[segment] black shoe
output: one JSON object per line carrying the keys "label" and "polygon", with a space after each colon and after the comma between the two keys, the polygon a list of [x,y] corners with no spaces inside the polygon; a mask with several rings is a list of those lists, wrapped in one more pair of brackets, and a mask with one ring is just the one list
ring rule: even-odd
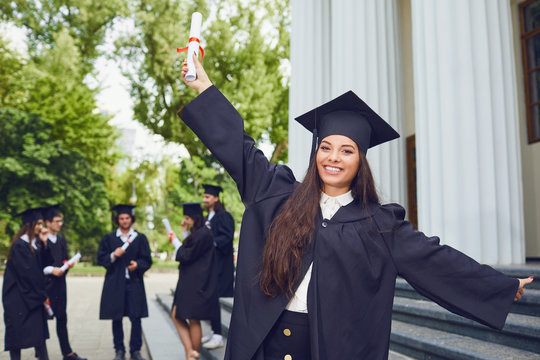
{"label": "black shoe", "polygon": [[77,353],[73,352],[72,355],[66,356],[64,356],[63,360],[88,360],[85,358],[80,357]]}
{"label": "black shoe", "polygon": [[136,351],[131,353],[131,360],[147,360],[143,358],[140,352],[141,351]]}
{"label": "black shoe", "polygon": [[116,354],[114,359],[112,360],[125,360],[125,351],[119,350],[115,352],[117,353]]}

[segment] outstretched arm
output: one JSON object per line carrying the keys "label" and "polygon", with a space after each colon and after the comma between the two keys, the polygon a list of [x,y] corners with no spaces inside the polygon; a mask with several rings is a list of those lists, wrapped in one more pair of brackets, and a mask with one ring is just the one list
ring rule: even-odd
{"label": "outstretched arm", "polygon": [[182,77],[188,86],[198,91],[200,95],[183,108],[179,114],[186,123],[209,149],[235,181],[243,201],[246,206],[269,197],[292,191],[295,180],[293,174],[287,167],[270,164],[264,154],[255,145],[255,141],[245,133],[243,119],[232,105],[210,81],[199,61],[194,57],[198,78],[192,82],[185,81],[186,65],[182,71]]}

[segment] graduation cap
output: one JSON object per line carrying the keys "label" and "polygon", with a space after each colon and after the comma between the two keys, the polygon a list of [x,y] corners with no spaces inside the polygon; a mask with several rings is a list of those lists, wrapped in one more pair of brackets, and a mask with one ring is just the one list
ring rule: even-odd
{"label": "graduation cap", "polygon": [[117,215],[124,214],[128,214],[132,216],[134,216],[135,215],[134,210],[135,206],[131,205],[119,204],[112,207],[111,206],[111,210],[116,212]]}
{"label": "graduation cap", "polygon": [[342,95],[294,119],[303,125],[308,130],[313,133],[313,139],[311,155],[313,156],[321,140],[330,135],[344,135],[355,141],[360,150],[366,154],[368,149],[385,142],[398,138],[400,135],[385,121],[352,91],[348,91]]}
{"label": "graduation cap", "polygon": [[45,208],[44,211],[44,219],[50,221],[52,221],[53,218],[57,216],[61,216],[59,209],[60,204],[56,204]]}
{"label": "graduation cap", "polygon": [[28,209],[14,216],[21,216],[22,218],[22,223],[24,224],[28,223],[32,223],[38,220],[43,220],[44,218],[43,211],[47,208],[41,207],[37,208],[34,208]]}
{"label": "graduation cap", "polygon": [[202,185],[204,188],[204,193],[207,194],[209,194],[218,197],[220,192],[224,191],[223,190],[221,186],[217,186],[208,184],[204,184]]}
{"label": "graduation cap", "polygon": [[202,208],[200,203],[198,202],[184,202],[183,204],[182,202],[183,208],[183,214],[193,218],[198,214],[202,216]]}

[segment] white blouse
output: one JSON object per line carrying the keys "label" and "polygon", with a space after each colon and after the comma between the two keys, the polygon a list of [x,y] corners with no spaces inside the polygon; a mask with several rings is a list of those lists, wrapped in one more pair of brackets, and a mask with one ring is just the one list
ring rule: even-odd
{"label": "white blouse", "polygon": [[[351,191],[335,197],[332,197],[324,193],[321,194],[320,204],[322,215],[324,219],[330,220],[341,207],[347,205],[353,201]],[[306,313],[308,312],[307,305],[307,297],[308,287],[311,277],[313,263],[312,263],[306,273],[295,294],[286,307],[287,310],[297,312]]]}

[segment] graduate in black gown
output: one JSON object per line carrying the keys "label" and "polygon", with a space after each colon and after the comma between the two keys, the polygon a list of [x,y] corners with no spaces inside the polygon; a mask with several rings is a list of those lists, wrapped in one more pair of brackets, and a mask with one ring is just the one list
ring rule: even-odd
{"label": "graduate in black gown", "polygon": [[113,219],[118,226],[117,230],[105,235],[101,241],[98,250],[98,263],[107,270],[103,287],[100,306],[100,319],[112,319],[113,337],[115,352],[115,360],[125,360],[124,334],[122,323],[123,316],[127,316],[130,320],[131,324],[130,346],[131,360],[144,360],[140,352],[142,345],[142,337],[141,318],[148,317],[148,310],[143,277],[145,272],[151,267],[152,263],[151,255],[148,241],[145,235],[134,230],[132,226],[135,221],[134,206],[128,205],[116,205],[112,209],[116,214]]}
{"label": "graduate in black gown", "polygon": [[184,240],[182,244],[173,232],[169,237],[175,248],[175,259],[180,262],[179,267],[179,277],[175,293],[171,315],[180,338],[184,346],[186,359],[198,359],[202,333],[200,320],[208,320],[216,318],[216,312],[219,311],[218,296],[217,271],[212,231],[206,226],[200,203],[183,203],[183,209],[184,219],[181,225],[183,230]]}
{"label": "graduate in black gown", "polygon": [[496,329],[503,327],[512,302],[520,298],[525,284],[533,280],[510,278],[448,246],[440,245],[438,237],[429,237],[416,230],[405,218],[405,210],[397,204],[380,205],[365,154],[369,148],[399,135],[351,91],[296,119],[314,133],[312,156],[304,181],[299,184],[288,167],[270,163],[244,130],[242,118],[230,103],[209,80],[198,60],[194,57],[198,77],[194,82],[185,82],[186,62],[181,72],[185,83],[199,92],[198,96],[178,113],[234,179],[246,208],[243,218],[239,243],[234,302],[225,360],[274,359],[384,359],[388,357],[393,299],[396,277],[401,275],[420,293],[453,312]]}
{"label": "graduate in black gown", "polygon": [[42,232],[43,220],[43,208],[33,208],[21,213],[23,225],[14,238],[9,250],[3,282],[2,297],[4,312],[5,334],[5,351],[10,351],[10,359],[21,359],[21,349],[33,347],[39,360],[49,360],[45,341],[49,336],[45,306],[49,303],[45,286],[45,277],[42,269],[52,262],[47,250],[47,240],[46,231]]}
{"label": "graduate in black gown", "polygon": [[[234,270],[234,254],[233,243],[235,226],[233,217],[225,208],[223,204],[220,200],[219,195],[223,190],[221,186],[207,184],[203,184],[204,191],[203,198],[204,207],[208,212],[207,219],[210,223],[213,234],[214,244],[216,251],[216,258],[218,273],[218,291],[219,297],[233,297]],[[223,346],[220,311],[217,311],[218,317],[211,321],[211,326],[212,332],[208,337],[204,337],[202,341],[205,348],[214,349]]]}
{"label": "graduate in black gown", "polygon": [[62,355],[64,360],[87,360],[78,356],[71,348],[67,328],[67,316],[66,312],[67,302],[66,274],[61,268],[64,263],[69,260],[67,241],[62,235],[58,234],[62,227],[63,223],[63,216],[59,211],[59,205],[54,205],[45,209],[45,224],[48,230],[48,248],[54,262],[49,266],[45,267],[44,272],[46,276],[46,289],[56,321],[56,330],[60,345]]}

